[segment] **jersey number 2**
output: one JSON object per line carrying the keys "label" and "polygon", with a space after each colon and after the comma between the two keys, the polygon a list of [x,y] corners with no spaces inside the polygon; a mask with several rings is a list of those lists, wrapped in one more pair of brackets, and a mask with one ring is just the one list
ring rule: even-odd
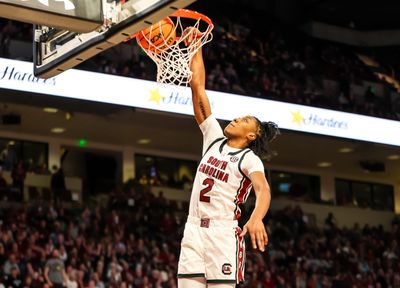
{"label": "jersey number 2", "polygon": [[210,201],[210,197],[205,194],[212,190],[212,188],[214,184],[214,180],[210,178],[208,178],[204,180],[202,184],[206,186],[206,187],[201,190],[200,193],[200,200],[201,202],[205,202],[209,203]]}

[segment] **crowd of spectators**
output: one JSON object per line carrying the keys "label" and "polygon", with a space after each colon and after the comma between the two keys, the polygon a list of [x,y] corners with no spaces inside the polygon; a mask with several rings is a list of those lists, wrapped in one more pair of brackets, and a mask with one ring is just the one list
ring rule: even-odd
{"label": "crowd of spectators", "polygon": [[248,278],[248,287],[349,287],[400,287],[400,265],[399,258],[400,252],[398,240],[400,235],[399,220],[393,220],[391,231],[383,231],[382,227],[371,227],[367,225],[361,228],[356,224],[351,228],[339,228],[332,213],[326,218],[324,227],[317,228],[310,225],[307,217],[299,207],[287,207],[271,215],[269,220],[270,234],[270,247],[268,253],[260,255],[255,253],[250,253],[247,270]]}
{"label": "crowd of spectators", "polygon": [[[107,204],[93,203],[90,208],[67,209],[62,206],[33,206],[16,209],[2,209],[0,216],[0,283],[0,287],[63,287],[73,288],[133,287],[176,287],[176,275],[180,244],[187,210],[176,202],[165,199],[161,192],[157,198],[139,183],[130,183],[123,188],[113,190]],[[339,228],[332,213],[325,221],[325,227],[313,227],[299,207],[288,207],[270,214],[267,221],[270,243],[265,254],[249,248],[247,253],[245,282],[238,286],[251,288],[304,287],[400,287],[400,249],[398,243],[400,236],[399,221],[393,221],[392,231],[385,231],[380,227],[367,227]],[[244,206],[243,217],[247,218],[251,207]]]}
{"label": "crowd of spectators", "polygon": [[59,287],[53,284],[63,284],[67,287],[175,287],[175,276],[179,243],[179,233],[176,227],[177,223],[166,208],[166,202],[155,203],[163,199],[151,198],[150,194],[130,192],[129,209],[122,209],[116,195],[110,203],[110,213],[107,213],[97,205],[92,209],[74,210],[55,207],[34,206],[27,209],[2,209],[0,219],[0,258],[1,274],[0,287]]}
{"label": "crowd of spectators", "polygon": [[[376,76],[371,69],[357,58],[355,49],[334,43],[314,39],[293,29],[285,29],[273,22],[264,19],[259,15],[253,15],[258,11],[251,11],[247,14],[244,13],[240,19],[226,18],[229,13],[222,17],[212,14],[216,11],[210,8],[205,12],[215,20],[214,40],[204,48],[207,71],[207,89],[229,92],[301,104],[345,111],[398,120],[400,115],[395,109],[397,105],[389,94],[395,89]],[[79,68],[100,72],[144,79],[154,80],[156,71],[154,63],[132,41],[124,45],[132,45],[131,55],[118,55],[117,59],[109,56],[118,52],[103,53],[83,63]],[[0,56],[7,56],[9,52],[7,47],[10,39],[32,41],[32,25],[14,22],[3,19],[0,23]],[[351,85],[359,84],[364,80],[380,83],[384,86],[385,94],[378,97],[372,87],[366,87],[361,95],[355,95]],[[327,87],[323,83],[326,79],[336,81],[334,87]]]}

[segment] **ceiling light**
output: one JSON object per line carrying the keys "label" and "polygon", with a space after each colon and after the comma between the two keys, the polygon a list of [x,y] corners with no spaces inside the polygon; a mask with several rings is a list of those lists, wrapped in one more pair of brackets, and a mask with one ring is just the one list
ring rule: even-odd
{"label": "ceiling light", "polygon": [[152,141],[150,139],[146,138],[141,138],[143,139],[139,139],[137,142],[138,144],[145,145],[150,143]]}
{"label": "ceiling light", "polygon": [[328,162],[321,162],[316,165],[319,167],[324,168],[332,166],[332,163]]}
{"label": "ceiling light", "polygon": [[58,134],[62,133],[66,131],[66,129],[61,127],[55,127],[51,129],[51,132],[57,134]]}
{"label": "ceiling light", "polygon": [[400,155],[390,155],[386,157],[388,158],[386,159],[391,160],[399,160],[400,159]]}
{"label": "ceiling light", "polygon": [[58,111],[58,109],[56,108],[50,107],[46,107],[42,109],[44,110],[43,111],[47,113],[57,113]]}
{"label": "ceiling light", "polygon": [[74,115],[70,112],[65,112],[65,119],[67,120],[71,120],[73,116]]}
{"label": "ceiling light", "polygon": [[344,148],[340,148],[338,151],[341,153],[350,153],[354,151],[354,149],[349,147],[342,147]]}

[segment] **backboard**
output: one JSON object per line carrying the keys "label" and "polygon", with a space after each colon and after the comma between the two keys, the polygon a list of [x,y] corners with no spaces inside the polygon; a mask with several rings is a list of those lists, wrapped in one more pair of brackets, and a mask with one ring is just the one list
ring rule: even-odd
{"label": "backboard", "polygon": [[114,0],[101,0],[104,21],[100,28],[88,33],[82,33],[41,25],[34,25],[34,49],[33,53],[34,63],[34,75],[41,78],[49,78],[57,75],[77,65],[101,52],[126,40],[131,36],[164,18],[181,8],[183,8],[194,2],[195,0]]}
{"label": "backboard", "polygon": [[89,32],[95,30],[103,24],[102,0],[87,0],[83,1],[77,0],[0,0],[0,17],[21,21],[21,22],[34,23],[67,30],[79,32]]}

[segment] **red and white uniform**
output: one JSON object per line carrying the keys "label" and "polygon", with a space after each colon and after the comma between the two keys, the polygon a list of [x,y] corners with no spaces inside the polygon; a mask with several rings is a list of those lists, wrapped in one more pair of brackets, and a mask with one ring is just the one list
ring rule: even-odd
{"label": "red and white uniform", "polygon": [[181,252],[178,270],[178,277],[205,277],[210,284],[216,282],[237,283],[242,280],[244,269],[244,240],[239,235],[241,231],[237,223],[240,216],[240,209],[238,205],[245,202],[250,192],[252,185],[250,179],[250,174],[257,171],[264,173],[264,167],[261,160],[249,148],[241,149],[229,147],[217,120],[211,115],[199,126],[204,136],[203,149],[203,156],[198,167],[191,196],[188,220],[185,227],[185,231],[181,246]]}

